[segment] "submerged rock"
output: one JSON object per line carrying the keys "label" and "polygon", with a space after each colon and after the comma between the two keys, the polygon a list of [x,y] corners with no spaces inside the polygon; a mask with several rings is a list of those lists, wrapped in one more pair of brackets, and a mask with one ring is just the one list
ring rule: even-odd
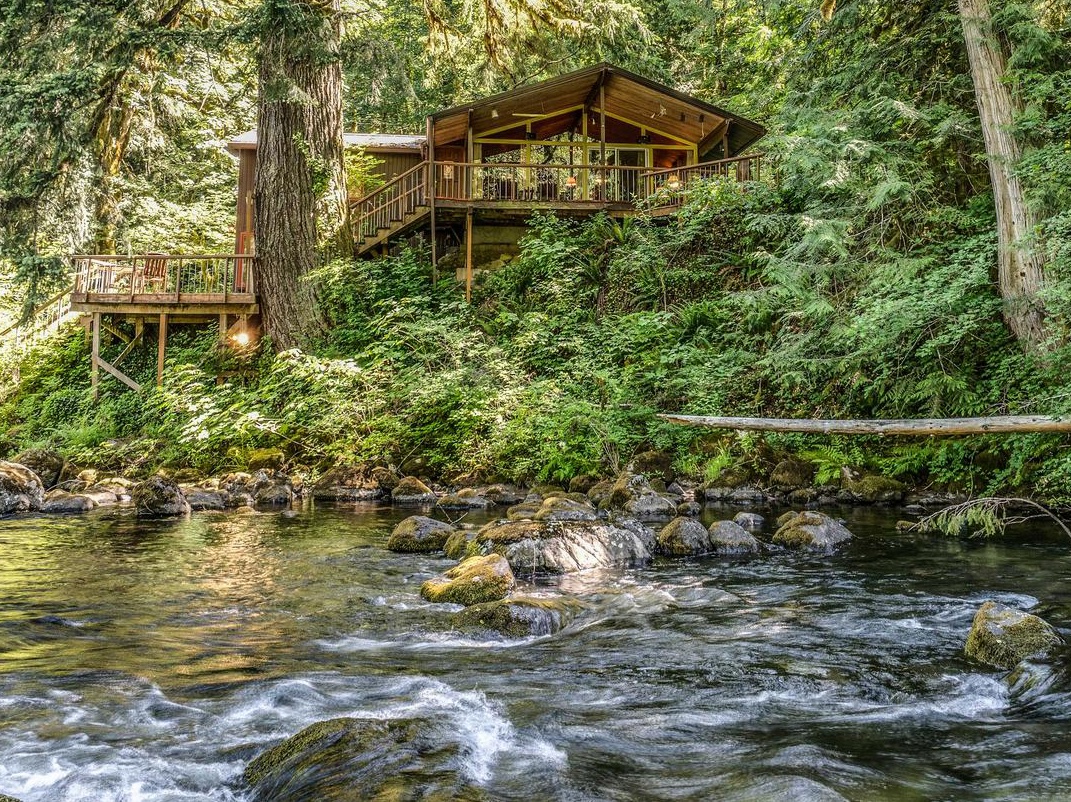
{"label": "submerged rock", "polygon": [[391,492],[392,501],[395,505],[404,506],[417,506],[430,505],[436,503],[436,495],[429,487],[415,477],[406,477],[401,479]]}
{"label": "submerged rock", "polygon": [[719,521],[712,524],[708,531],[713,551],[719,554],[747,554],[756,553],[761,550],[761,545],[757,539],[740,525],[734,521]]}
{"label": "submerged rock", "polygon": [[1011,669],[1024,659],[1045,655],[1063,641],[1054,628],[1038,616],[990,601],[982,605],[974,617],[971,629],[965,644],[965,652],[968,657],[998,668]]}
{"label": "submerged rock", "polygon": [[132,500],[136,508],[137,517],[168,517],[185,515],[190,512],[190,506],[177,484],[168,479],[159,476],[155,476],[135,486],[132,492]]}
{"label": "submerged rock", "polygon": [[69,493],[60,489],[55,489],[48,492],[45,496],[41,511],[48,513],[77,513],[86,512],[95,508],[97,504],[93,499],[85,495]]}
{"label": "submerged rock", "polygon": [[386,544],[388,550],[404,553],[430,553],[443,550],[447,539],[454,529],[450,524],[425,516],[416,515],[408,517],[395,526]]}
{"label": "submerged rock", "polygon": [[696,556],[709,553],[712,549],[708,531],[701,523],[692,518],[680,517],[672,521],[660,531],[657,537],[657,546],[659,551],[665,554],[676,556]]}
{"label": "submerged rock", "polygon": [[21,464],[0,460],[0,514],[38,510],[44,504],[44,489],[40,478],[29,468]]}
{"label": "submerged rock", "polygon": [[351,802],[355,800],[406,800],[411,799],[478,800],[483,797],[478,790],[468,787],[451,767],[456,763],[456,745],[442,743],[444,735],[434,738],[434,722],[412,719],[392,720],[339,718],[313,724],[252,760],[243,774],[243,780],[250,790],[250,802]]}
{"label": "submerged rock", "polygon": [[633,530],[616,524],[602,521],[507,521],[493,523],[481,528],[470,547],[481,554],[498,553],[506,558],[514,572],[560,574],[596,568],[627,567],[646,564],[651,558],[650,552],[640,536]]}
{"label": "submerged rock", "polygon": [[851,532],[836,520],[819,512],[805,511],[794,516],[781,526],[773,536],[773,543],[790,548],[814,551],[831,551],[852,538]]}
{"label": "submerged rock", "polygon": [[757,531],[761,529],[765,523],[765,518],[757,513],[747,512],[740,512],[733,518],[733,522],[747,530],[752,531]]}
{"label": "submerged rock", "polygon": [[59,452],[49,449],[30,449],[20,453],[13,458],[12,462],[22,465],[34,472],[38,477],[44,489],[49,489],[59,483],[61,475],[66,464],[66,460]]}
{"label": "submerged rock", "polygon": [[456,629],[468,632],[494,632],[512,638],[552,635],[558,632],[567,625],[575,614],[577,604],[561,599],[549,599],[518,597],[510,599],[471,606],[453,616],[452,623]]}
{"label": "submerged rock", "polygon": [[515,579],[506,559],[497,553],[484,556],[469,557],[443,575],[424,582],[421,588],[421,596],[430,602],[459,604],[467,606],[504,599],[515,588]]}

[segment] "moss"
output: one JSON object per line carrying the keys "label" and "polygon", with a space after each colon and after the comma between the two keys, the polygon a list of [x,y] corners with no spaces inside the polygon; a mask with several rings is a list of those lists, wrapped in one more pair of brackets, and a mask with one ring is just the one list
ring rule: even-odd
{"label": "moss", "polygon": [[831,551],[838,545],[851,540],[852,534],[842,524],[826,515],[812,511],[806,511],[793,516],[777,530],[772,539],[775,544],[794,549],[805,549],[815,551]]}
{"label": "moss", "polygon": [[907,488],[904,484],[891,478],[875,475],[869,475],[856,480],[846,479],[842,486],[863,501],[872,503],[887,502],[897,502],[902,500]]}
{"label": "moss", "polygon": [[0,802],[21,802],[13,797],[8,796],[0,793]]}
{"label": "moss", "polygon": [[253,471],[264,469],[272,470],[281,468],[285,461],[285,455],[282,450],[275,448],[253,449],[249,454],[247,461],[248,470]]}
{"label": "moss", "polygon": [[783,526],[795,518],[799,513],[794,511],[789,511],[779,516],[776,520],[778,527],[782,527]]}
{"label": "moss", "polygon": [[306,728],[275,747],[261,754],[248,765],[243,773],[243,781],[252,786],[256,786],[265,780],[269,775],[279,771],[289,762],[311,750],[326,747],[336,742],[346,735],[361,722],[351,718],[339,718],[316,723]]}
{"label": "moss", "polygon": [[774,487],[787,488],[794,488],[809,487],[812,483],[817,472],[815,464],[796,459],[787,459],[778,463],[774,468],[769,477],[769,484]]}
{"label": "moss", "polygon": [[470,530],[457,530],[448,536],[445,542],[443,550],[446,556],[451,559],[460,560],[467,554],[469,543],[475,536],[475,532]]}
{"label": "moss", "polygon": [[476,536],[476,540],[481,544],[496,545],[505,545],[528,539],[542,539],[554,536],[555,532],[549,525],[535,521],[520,521],[512,520],[507,522],[496,522],[483,527]]}
{"label": "moss", "polygon": [[513,521],[531,519],[540,509],[543,503],[539,502],[524,502],[511,506],[507,510],[506,515],[508,519]]}
{"label": "moss", "polygon": [[540,599],[523,597],[471,606],[453,616],[453,624],[457,629],[469,631],[494,631],[507,637],[516,638],[554,634],[564,627],[575,613],[577,606],[574,602],[561,599]]}
{"label": "moss", "polygon": [[676,556],[689,556],[707,553],[712,549],[707,529],[700,523],[693,518],[677,518],[671,522],[658,533],[657,544],[660,550],[664,553]]}
{"label": "moss", "polygon": [[442,550],[448,537],[454,530],[450,524],[424,516],[410,516],[396,525],[385,546],[392,551],[404,553],[428,553]]}
{"label": "moss", "polygon": [[1011,669],[1024,659],[1046,653],[1061,642],[1061,638],[1049,624],[1037,616],[1007,607],[990,601],[983,604],[975,616],[965,646],[965,652],[968,657],[998,668]]}
{"label": "moss", "polygon": [[587,497],[595,506],[599,507],[601,503],[608,499],[615,483],[610,480],[603,480],[592,486],[586,493]]}
{"label": "moss", "polygon": [[421,588],[421,596],[432,603],[452,603],[467,606],[505,599],[515,586],[515,579],[506,559],[496,554],[469,557],[443,575],[424,582]]}

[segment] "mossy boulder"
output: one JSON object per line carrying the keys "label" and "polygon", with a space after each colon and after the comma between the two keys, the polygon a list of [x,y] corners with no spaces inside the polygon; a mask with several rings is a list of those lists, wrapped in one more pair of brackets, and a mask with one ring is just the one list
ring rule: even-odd
{"label": "mossy boulder", "polygon": [[189,513],[191,509],[187,500],[179,487],[175,482],[160,476],[154,476],[136,485],[132,490],[132,500],[138,517],[148,518],[181,516]]}
{"label": "mossy boulder", "polygon": [[773,537],[773,543],[789,548],[801,550],[830,552],[851,539],[852,535],[848,529],[836,520],[819,512],[806,511],[794,516],[779,528]]}
{"label": "mossy boulder", "polygon": [[1061,643],[1062,639],[1053,627],[1039,617],[989,600],[975,614],[965,645],[965,652],[968,657],[997,668],[1012,669],[1021,661],[1029,658],[1043,656]]}
{"label": "mossy boulder", "polygon": [[282,468],[286,459],[284,452],[280,449],[276,448],[261,448],[252,450],[249,454],[247,460],[247,467],[250,472],[254,472],[260,470],[278,470]]}
{"label": "mossy boulder", "polygon": [[719,521],[712,524],[708,530],[712,551],[721,554],[752,554],[761,551],[761,544],[752,534],[735,521]]}
{"label": "mossy boulder", "polygon": [[443,549],[445,556],[451,559],[460,560],[468,554],[469,545],[476,535],[476,529],[459,529],[449,534],[444,544]]}
{"label": "mossy boulder", "polygon": [[784,490],[791,490],[808,487],[813,483],[817,470],[814,464],[803,460],[790,458],[777,463],[770,475],[768,485]]}
{"label": "mossy boulder", "polygon": [[605,501],[605,506],[612,508],[624,509],[627,503],[634,498],[654,492],[647,478],[641,474],[627,472],[622,474],[615,480]]}
{"label": "mossy boulder", "polygon": [[478,789],[467,787],[456,772],[457,746],[448,742],[450,735],[441,724],[417,719],[394,720],[339,718],[313,724],[260,755],[248,764],[242,778],[250,792],[250,802],[352,802],[356,800],[378,800],[382,802],[413,799],[476,800],[481,798]]}
{"label": "mossy boulder", "polygon": [[646,565],[652,557],[641,536],[629,528],[605,521],[500,521],[482,527],[470,546],[470,552],[483,554],[496,553],[506,558],[515,573],[526,575],[532,573],[560,574],[599,568],[626,567]]}
{"label": "mossy boulder", "polygon": [[518,638],[556,634],[572,620],[578,607],[575,602],[562,599],[550,599],[523,597],[516,597],[510,599],[471,606],[453,616],[452,625],[460,631],[477,633],[492,632],[511,638]]}
{"label": "mossy boulder", "polygon": [[602,480],[587,490],[586,495],[590,502],[597,507],[602,507],[604,502],[608,499],[613,489],[615,482],[611,480]]}
{"label": "mossy boulder", "polygon": [[508,507],[518,503],[522,502],[527,494],[520,491],[516,486],[505,484],[495,484],[486,488],[482,495],[495,505]]}
{"label": "mossy boulder", "polygon": [[761,530],[765,523],[765,519],[762,515],[751,512],[741,512],[734,515],[733,522],[749,531],[757,531]]}
{"label": "mossy boulder", "polygon": [[463,492],[445,495],[437,501],[437,505],[444,510],[461,510],[484,509],[490,506],[490,502],[485,498],[471,493],[467,494]]}
{"label": "mossy boulder", "polygon": [[653,491],[635,496],[626,503],[623,508],[626,512],[641,521],[658,521],[672,519],[676,514],[677,502],[674,498]]}
{"label": "mossy boulder", "polygon": [[675,472],[673,468],[673,456],[666,452],[655,450],[649,450],[635,454],[628,467],[634,473],[643,475],[651,479],[660,479],[667,484],[675,480]]}
{"label": "mossy boulder", "polygon": [[600,478],[589,474],[582,474],[571,478],[568,487],[570,493],[578,493],[587,494],[591,488],[600,482]]}
{"label": "mossy boulder", "polygon": [[799,512],[795,511],[789,511],[780,515],[776,520],[777,525],[779,528],[791,521],[799,515]]}
{"label": "mossy boulder", "polygon": [[293,484],[288,476],[277,471],[258,470],[252,477],[252,494],[257,504],[276,506],[289,506],[293,501],[295,494]]}
{"label": "mossy boulder", "polygon": [[388,539],[386,546],[388,550],[403,553],[431,553],[443,550],[448,537],[454,532],[454,527],[448,523],[425,516],[415,515],[407,518],[397,524]]}
{"label": "mossy boulder", "polygon": [[853,500],[868,504],[898,504],[902,501],[907,491],[907,486],[901,482],[887,477],[876,475],[869,475],[853,478],[849,475],[842,480],[842,488],[850,494]]}
{"label": "mossy boulder", "polygon": [[691,517],[698,517],[702,512],[702,505],[694,501],[686,501],[678,504],[676,508],[676,512],[678,516]]}
{"label": "mossy boulder", "polygon": [[662,529],[657,536],[657,548],[662,553],[674,556],[695,556],[709,553],[712,549],[707,528],[693,518],[681,517],[673,520]]}
{"label": "mossy boulder", "polygon": [[399,480],[388,468],[340,464],[328,471],[316,482],[311,491],[314,499],[326,501],[349,502],[376,500],[388,497]]}
{"label": "mossy boulder", "polygon": [[532,520],[542,507],[543,501],[525,501],[508,508],[506,512],[507,519],[512,520]]}
{"label": "mossy boulder", "polygon": [[44,489],[49,489],[55,486],[60,480],[61,475],[66,464],[66,460],[59,452],[49,449],[30,449],[20,453],[13,458],[12,462],[25,466],[35,473],[39,478]]}
{"label": "mossy boulder", "polygon": [[504,599],[515,588],[515,580],[507,560],[499,554],[469,557],[439,577],[424,582],[421,588],[421,596],[432,603],[450,603],[468,606]]}
{"label": "mossy boulder", "polygon": [[596,509],[586,500],[586,497],[581,496],[582,501],[566,496],[552,496],[544,499],[538,510],[533,514],[532,519],[539,521],[593,521],[597,519]]}
{"label": "mossy boulder", "polygon": [[391,491],[391,499],[394,504],[400,506],[418,506],[431,505],[436,502],[436,495],[428,486],[415,477],[403,477]]}
{"label": "mossy boulder", "polygon": [[44,488],[40,479],[30,468],[18,463],[0,461],[0,514],[38,510],[44,504]]}
{"label": "mossy boulder", "polygon": [[0,794],[0,802],[20,802],[20,800],[15,799],[15,798],[4,794]]}

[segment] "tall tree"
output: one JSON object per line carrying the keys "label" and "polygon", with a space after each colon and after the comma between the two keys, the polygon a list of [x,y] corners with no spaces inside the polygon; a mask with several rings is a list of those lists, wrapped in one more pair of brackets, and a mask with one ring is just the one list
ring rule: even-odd
{"label": "tall tree", "polygon": [[353,255],[353,241],[349,223],[344,160],[341,68],[339,54],[341,19],[339,0],[265,0],[262,10],[259,68],[257,169],[254,192],[254,221],[261,311],[267,332],[278,350],[302,346],[323,332],[324,320],[319,305],[314,271],[329,259]]}
{"label": "tall tree", "polygon": [[1019,341],[1029,347],[1036,347],[1044,339],[1044,310],[1040,295],[1044,282],[1044,252],[1030,241],[1040,220],[1027,203],[1017,171],[1022,155],[1022,148],[1014,133],[1015,119],[1023,110],[1007,79],[1008,58],[994,25],[988,0],[958,0],[959,17],[963,30],[985,146],[996,212],[998,240],[998,285],[1004,301],[1004,316],[1009,327]]}

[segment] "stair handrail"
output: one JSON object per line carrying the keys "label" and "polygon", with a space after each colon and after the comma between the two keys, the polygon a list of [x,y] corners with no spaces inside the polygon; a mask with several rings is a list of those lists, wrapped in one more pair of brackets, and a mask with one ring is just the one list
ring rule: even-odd
{"label": "stair handrail", "polygon": [[[25,330],[31,337],[43,329],[53,325],[55,321],[60,321],[70,311],[70,296],[74,288],[73,283],[35,307],[29,316],[22,318],[0,331],[0,342],[4,342],[13,331],[18,339],[20,330]],[[53,307],[61,308],[66,306],[66,310],[57,315],[50,317],[48,322],[40,323],[39,319],[42,314]]]}
{"label": "stair handrail", "polygon": [[382,186],[351,203],[351,214],[355,219],[354,231],[359,240],[374,234],[381,228],[390,228],[390,222],[403,220],[407,213],[424,204],[426,200],[426,171],[430,162],[425,160],[398,175]]}

